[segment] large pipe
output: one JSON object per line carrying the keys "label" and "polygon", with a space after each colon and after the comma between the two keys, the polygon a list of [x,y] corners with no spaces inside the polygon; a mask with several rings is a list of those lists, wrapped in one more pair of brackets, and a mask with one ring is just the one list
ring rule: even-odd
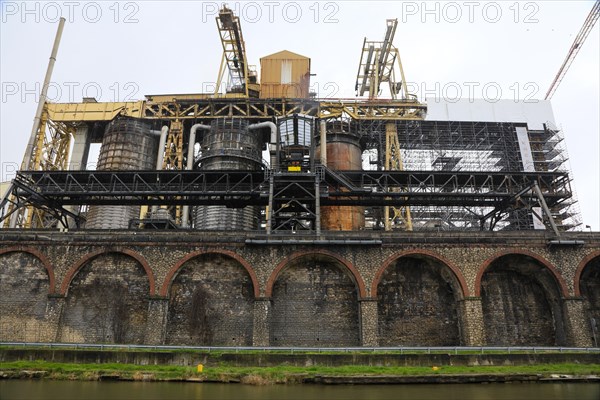
{"label": "large pipe", "polygon": [[327,132],[326,127],[326,122],[323,118],[320,122],[320,145],[321,149],[320,156],[321,165],[326,166],[327,166],[326,135]]}
{"label": "large pipe", "polygon": [[270,169],[274,171],[276,164],[276,154],[277,132],[277,126],[272,122],[266,121],[268,122],[264,122],[253,124],[248,126],[248,130],[252,130],[264,128],[268,127],[271,131],[269,152],[270,154]]}
{"label": "large pipe", "polygon": [[[248,130],[252,130],[269,127],[271,132],[269,147],[270,161],[270,167],[271,171],[275,170],[277,162],[277,145],[278,141],[277,134],[277,126],[272,122],[266,121],[268,122],[264,122],[253,124],[248,126]],[[266,210],[266,215],[267,233],[270,234],[271,228],[271,214],[272,210],[270,208],[272,201],[270,201],[268,206]],[[271,183],[270,188],[270,197],[272,200],[272,192],[273,186]]]}
{"label": "large pipe", "polygon": [[[198,129],[211,130],[211,125],[196,124],[191,127],[189,140],[187,157],[186,170],[190,170],[193,168],[194,158],[194,149],[196,138],[196,132]],[[183,228],[187,228],[189,225],[189,205],[185,205],[182,210],[182,219],[181,224]]]}
{"label": "large pipe", "polygon": [[539,200],[546,215],[548,219],[552,229],[557,237],[560,237],[560,233],[551,213],[539,186],[536,180],[533,183],[533,188]]}
{"label": "large pipe", "polygon": [[[157,171],[162,170],[163,163],[164,159],[164,149],[169,129],[170,128],[166,125],[161,128],[161,130],[158,149],[157,156],[156,169]],[[158,212],[159,206],[152,206],[152,214]]]}
{"label": "large pipe", "polygon": [[286,244],[293,245],[304,244],[327,245],[381,245],[383,240],[375,240],[377,239],[370,240],[366,239],[366,240],[361,239],[359,240],[352,239],[340,240],[330,240],[326,239],[322,240],[318,239],[316,240],[308,239],[310,240],[288,239],[246,239],[245,242],[247,244],[264,245],[277,244]]}
{"label": "large pipe", "polygon": [[169,127],[165,125],[161,129],[159,144],[157,156],[156,170],[162,170],[162,166],[164,159],[164,149],[169,129]]}
{"label": "large pipe", "polygon": [[37,135],[41,121],[41,117],[47,98],[47,93],[54,66],[65,22],[65,18],[61,16],[59,23],[48,65],[44,81],[40,95],[36,112],[29,140],[24,157],[22,167],[23,170],[28,170],[32,167],[31,162],[31,158]]}
{"label": "large pipe", "polygon": [[248,130],[253,130],[268,127],[270,128],[271,132],[270,142],[273,143],[277,142],[276,141],[277,133],[277,127],[273,122],[267,121],[268,122],[264,122],[253,124],[248,126]]}
{"label": "large pipe", "polygon": [[579,246],[585,244],[585,241],[581,240],[567,240],[559,239],[557,240],[552,240],[548,241],[548,244],[553,245],[575,245]]}

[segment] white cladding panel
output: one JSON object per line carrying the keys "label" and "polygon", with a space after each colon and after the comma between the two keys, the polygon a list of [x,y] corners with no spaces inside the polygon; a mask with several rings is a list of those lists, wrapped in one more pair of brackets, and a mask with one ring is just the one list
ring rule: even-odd
{"label": "white cladding panel", "polygon": [[543,129],[543,124],[548,123],[556,126],[550,101],[544,100],[532,100],[528,102],[516,102],[512,100],[501,100],[494,102],[488,101],[484,99],[462,99],[455,102],[451,102],[433,99],[435,100],[426,100],[428,108],[426,120],[461,121],[496,122],[510,122],[517,123],[522,122],[527,123],[530,130]]}

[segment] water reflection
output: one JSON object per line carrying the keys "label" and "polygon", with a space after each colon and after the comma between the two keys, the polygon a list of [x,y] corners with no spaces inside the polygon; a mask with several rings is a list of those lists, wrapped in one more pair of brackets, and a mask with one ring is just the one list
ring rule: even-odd
{"label": "water reflection", "polygon": [[600,384],[590,383],[515,383],[495,384],[391,385],[332,386],[320,385],[283,385],[253,386],[237,384],[165,383],[149,382],[87,382],[7,380],[0,382],[0,396],[1,400],[25,399],[29,400],[46,399],[75,400],[111,400],[128,399],[137,400],[170,399],[277,400],[299,400],[316,399],[345,400],[417,399],[446,400],[494,400],[541,399],[548,400],[561,399],[596,400],[600,399]]}

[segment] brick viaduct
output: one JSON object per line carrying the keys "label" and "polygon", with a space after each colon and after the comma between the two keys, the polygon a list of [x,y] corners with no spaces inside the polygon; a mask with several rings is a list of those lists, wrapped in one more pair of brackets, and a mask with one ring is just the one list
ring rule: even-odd
{"label": "brick viaduct", "polygon": [[452,346],[469,345],[597,346],[593,324],[600,320],[600,233],[569,233],[568,244],[550,245],[547,232],[379,233],[349,232],[328,233],[317,241],[299,237],[286,237],[273,244],[252,233],[216,232],[91,232],[4,232],[0,236],[0,341],[16,341],[253,346]]}

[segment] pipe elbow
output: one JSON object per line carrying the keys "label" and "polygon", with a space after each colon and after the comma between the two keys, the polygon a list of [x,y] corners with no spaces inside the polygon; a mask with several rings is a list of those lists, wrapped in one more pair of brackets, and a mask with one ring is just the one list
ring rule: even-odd
{"label": "pipe elbow", "polygon": [[253,124],[248,126],[248,130],[252,130],[269,127],[271,131],[271,138],[270,143],[274,144],[275,142],[276,144],[277,136],[277,127],[273,122],[267,121],[266,122],[256,123],[258,124]]}

